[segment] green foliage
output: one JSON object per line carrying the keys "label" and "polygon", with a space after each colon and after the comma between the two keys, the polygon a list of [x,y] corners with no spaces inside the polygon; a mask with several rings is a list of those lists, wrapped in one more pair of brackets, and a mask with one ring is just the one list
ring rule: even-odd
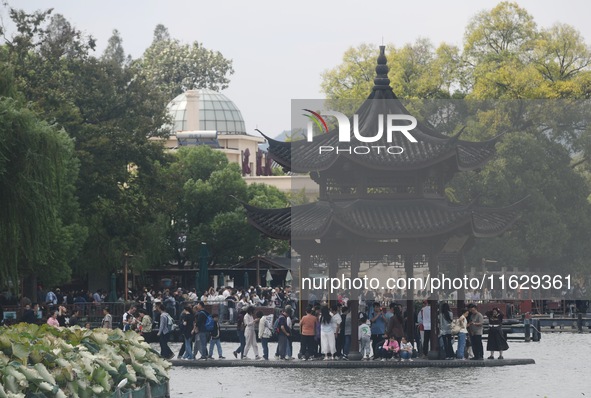
{"label": "green foliage", "polygon": [[225,58],[220,52],[207,49],[200,43],[196,41],[190,44],[183,44],[178,40],[172,39],[164,26],[158,25],[155,30],[153,43],[147,48],[139,62],[141,73],[150,83],[154,87],[159,91],[166,102],[187,90],[193,89],[206,88],[218,91],[227,88],[230,81],[228,76],[233,74],[232,61]]}
{"label": "green foliage", "polygon": [[136,332],[130,331],[99,329],[89,330],[78,327],[66,328],[55,328],[48,325],[20,324],[10,327],[1,327],[0,332],[0,396],[24,397],[28,396],[59,397],[111,397],[121,380],[127,380],[126,390],[134,390],[142,387],[148,383],[155,385],[167,382],[169,378],[168,371],[172,365],[160,357]]}
{"label": "green foliage", "polygon": [[[9,8],[8,13],[15,27],[14,32],[2,30],[5,38],[0,49],[0,123],[5,126],[0,133],[0,194],[3,205],[0,234],[6,254],[0,261],[0,279],[38,276],[45,285],[59,284],[69,279],[72,271],[82,276],[98,269],[118,270],[126,257],[134,271],[168,262],[173,254],[180,264],[196,257],[195,242],[205,241],[213,247],[211,261],[233,262],[242,256],[265,253],[276,246],[249,230],[243,208],[231,195],[245,202],[285,204],[284,196],[271,190],[246,186],[237,165],[229,164],[224,153],[204,148],[181,149],[174,156],[167,154],[159,143],[149,140],[168,134],[161,128],[169,122],[164,104],[185,89],[205,87],[216,90],[226,88],[233,71],[231,61],[198,43],[184,44],[172,38],[164,26],[156,26],[153,43],[138,61],[125,56],[121,34],[115,29],[102,56],[94,56],[95,39],[82,33],[62,16],[49,10],[31,13]],[[188,237],[186,246],[178,237]]]}
{"label": "green foliage", "polygon": [[[90,54],[94,47],[94,40],[81,33],[60,15],[51,15],[50,11],[28,14],[23,11],[11,10],[10,14],[17,28],[16,32],[4,43],[0,56],[14,74],[15,92],[30,104],[31,108],[69,136],[70,145],[62,151],[70,172],[63,178],[69,181],[60,205],[63,209],[64,219],[52,221],[56,230],[49,239],[43,239],[44,244],[50,244],[52,249],[31,262],[24,258],[19,263],[21,276],[40,274],[42,283],[52,285],[69,279],[72,265],[78,274],[84,274],[94,268],[116,269],[121,267],[124,252],[134,254],[134,265],[145,266],[153,260],[147,257],[154,255],[153,245],[158,239],[154,237],[154,231],[165,230],[158,222],[167,222],[163,217],[158,217],[166,206],[162,195],[161,165],[168,162],[161,145],[150,142],[148,138],[162,135],[161,127],[167,120],[161,97],[153,91],[136,66],[128,62],[120,62],[123,51],[120,38],[116,31],[104,56],[100,60]],[[43,269],[51,272],[37,272]]]}
{"label": "green foliage", "polygon": [[533,47],[538,34],[536,25],[532,17],[525,9],[521,8],[515,3],[502,2],[489,11],[483,11],[474,16],[466,28],[464,50],[465,55],[472,64],[476,64],[496,60],[501,60],[508,57],[518,58],[525,61]]}
{"label": "green foliage", "polygon": [[[210,254],[210,263],[233,264],[241,259],[274,251],[285,252],[285,247],[278,243],[260,236],[248,225],[245,213],[239,201],[262,207],[284,207],[288,204],[285,195],[273,187],[257,184],[247,186],[242,177],[238,164],[229,164],[225,155],[206,146],[181,148],[175,155],[175,161],[169,166],[169,193],[178,198],[173,212],[171,230],[169,234],[170,247],[181,265],[187,261],[198,262],[201,241],[207,243]],[[186,236],[186,243],[179,243],[179,237]]]}
{"label": "green foliage", "polygon": [[[450,87],[457,81],[455,73],[459,67],[459,50],[455,47],[444,43],[437,48],[427,39],[422,38],[413,43],[398,49],[391,45],[386,47],[388,63],[390,70],[388,76],[394,91],[400,98],[448,98]],[[375,74],[377,48],[373,45],[362,44],[358,47],[348,49],[344,55],[342,64],[322,74],[321,89],[333,105],[337,106],[342,105],[339,109],[347,112],[351,106],[338,101],[345,99],[365,99],[371,91]]]}
{"label": "green foliage", "polygon": [[[462,49],[443,43],[436,50],[428,40],[420,39],[401,48],[387,46],[389,76],[394,92],[401,98],[420,99],[409,103],[409,110],[420,118],[436,125],[441,132],[453,134],[466,127],[462,139],[482,141],[504,133],[497,147],[497,156],[479,173],[459,173],[445,190],[448,200],[467,203],[479,197],[484,205],[503,206],[529,195],[522,207],[522,217],[512,230],[499,238],[478,241],[468,260],[478,265],[482,257],[498,260],[501,266],[518,266],[545,270],[560,269],[581,273],[591,256],[588,242],[591,229],[591,207],[588,200],[591,190],[591,180],[588,162],[591,146],[588,99],[591,93],[591,50],[580,33],[567,24],[556,24],[548,28],[540,28],[529,13],[515,3],[503,2],[493,8],[479,13],[471,19],[466,28]],[[323,74],[321,87],[333,108],[353,114],[350,104],[344,106],[344,98],[366,98],[371,89],[377,52],[374,46],[362,45],[347,50],[341,64]],[[457,98],[469,101],[428,102],[428,98],[437,99]],[[537,99],[550,99],[554,101],[533,101]]]}
{"label": "green foliage", "polygon": [[292,206],[294,206],[306,204],[310,202],[309,198],[306,194],[306,190],[307,189],[303,188],[295,192],[288,192],[287,197]]}
{"label": "green foliage", "polygon": [[105,49],[102,58],[108,61],[114,62],[118,65],[122,66],[126,62],[126,58],[122,43],[124,42],[118,30],[114,29],[111,37],[109,38],[107,47]]}
{"label": "green foliage", "polygon": [[48,279],[55,281],[63,281],[69,279],[70,273],[67,264],[77,253],[85,236],[85,229],[78,224],[78,209],[74,194],[74,183],[78,173],[78,163],[73,157],[73,145],[71,140],[62,132],[40,120],[36,114],[12,98],[0,98],[0,203],[5,204],[0,212],[0,237],[3,254],[0,259],[0,280],[16,282],[19,272],[19,265],[23,266],[26,272],[39,272],[44,269]]}

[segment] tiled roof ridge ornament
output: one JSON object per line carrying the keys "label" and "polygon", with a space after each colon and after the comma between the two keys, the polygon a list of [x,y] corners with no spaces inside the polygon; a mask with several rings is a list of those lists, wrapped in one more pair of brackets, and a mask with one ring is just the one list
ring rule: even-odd
{"label": "tiled roof ridge ornament", "polygon": [[374,84],[373,91],[382,90],[391,90],[390,83],[388,76],[389,68],[387,64],[387,58],[385,54],[385,45],[379,45],[380,53],[377,59],[377,64],[375,69],[376,73],[376,77],[374,79]]}

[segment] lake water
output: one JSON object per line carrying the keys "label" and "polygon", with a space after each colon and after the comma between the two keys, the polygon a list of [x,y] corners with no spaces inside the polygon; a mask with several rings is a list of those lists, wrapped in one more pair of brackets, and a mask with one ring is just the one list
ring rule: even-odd
{"label": "lake water", "polygon": [[[505,358],[534,358],[536,365],[511,366],[491,368],[439,369],[435,368],[381,369],[287,369],[244,367],[206,369],[174,367],[171,371],[171,397],[297,397],[379,397],[392,396],[445,398],[450,397],[545,397],[552,398],[591,397],[591,334],[551,333],[543,334],[540,343],[509,341],[510,349],[504,354]],[[223,343],[224,356],[232,358],[232,352],[238,345],[234,343]],[[170,344],[173,351],[178,352],[180,344]],[[276,345],[272,344],[269,351],[274,354]],[[300,349],[294,343],[294,353]]]}

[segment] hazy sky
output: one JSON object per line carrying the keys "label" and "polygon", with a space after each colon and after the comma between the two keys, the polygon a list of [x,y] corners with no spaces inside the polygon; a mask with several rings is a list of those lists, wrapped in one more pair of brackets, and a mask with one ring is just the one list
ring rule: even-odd
{"label": "hazy sky", "polygon": [[[461,46],[465,27],[472,16],[481,10],[493,8],[499,2],[486,0],[436,1],[320,1],[246,1],[242,0],[218,1],[93,0],[71,1],[11,0],[10,4],[14,7],[32,10],[52,7],[79,29],[93,35],[98,41],[98,53],[102,52],[113,29],[119,29],[123,38],[125,51],[137,59],[151,43],[154,28],[159,22],[168,27],[171,36],[187,43],[197,40],[210,49],[218,50],[226,57],[232,59],[235,72],[231,77],[230,87],[223,92],[241,109],[249,133],[256,134],[255,127],[272,136],[290,127],[290,99],[322,98],[320,91],[320,76],[322,72],[339,64],[345,49],[363,43],[391,43],[400,46],[414,41],[419,37],[427,37],[436,45],[443,41]],[[539,26],[548,27],[557,22],[572,24],[587,40],[591,42],[591,2],[586,0],[574,1],[523,0],[516,2],[532,14]]]}

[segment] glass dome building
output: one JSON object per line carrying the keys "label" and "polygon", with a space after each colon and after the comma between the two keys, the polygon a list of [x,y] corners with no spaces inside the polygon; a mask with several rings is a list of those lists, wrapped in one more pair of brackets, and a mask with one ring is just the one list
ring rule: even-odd
{"label": "glass dome building", "polygon": [[[245,124],[240,111],[232,101],[225,95],[209,89],[198,89],[199,99],[199,130],[206,131],[216,131],[221,134],[246,134]],[[188,114],[186,93],[182,93],[172,100],[167,107],[172,119],[173,127],[172,132],[186,131],[191,129],[187,128]]]}

